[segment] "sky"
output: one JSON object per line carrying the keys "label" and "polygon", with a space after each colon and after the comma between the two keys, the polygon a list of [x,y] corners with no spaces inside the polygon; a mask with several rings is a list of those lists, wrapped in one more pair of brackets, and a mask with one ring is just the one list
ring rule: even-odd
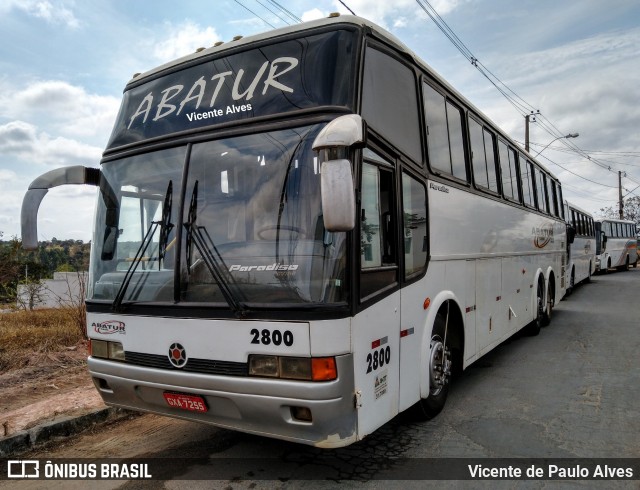
{"label": "sky", "polygon": [[[538,159],[562,181],[565,198],[595,215],[604,207],[618,207],[618,171],[622,171],[623,197],[640,196],[640,3],[636,0],[519,0],[431,0],[431,4],[476,60],[475,64],[493,74],[519,97],[515,106],[446,37],[415,0],[343,0],[351,10],[389,30],[514,139],[524,145],[525,113],[541,111],[530,125],[531,154],[543,150]],[[277,9],[278,4],[305,21],[326,16],[331,12],[348,13],[345,7],[336,0],[180,0],[0,0],[0,231],[4,240],[20,235],[20,206],[28,185],[42,173],[68,164],[97,167],[116,117],[124,87],[134,73],[147,70],[221,40],[268,31],[295,22]],[[51,190],[42,202],[39,218],[38,240],[63,239],[91,240],[96,187],[66,186]],[[553,138],[578,132],[576,139]]]}

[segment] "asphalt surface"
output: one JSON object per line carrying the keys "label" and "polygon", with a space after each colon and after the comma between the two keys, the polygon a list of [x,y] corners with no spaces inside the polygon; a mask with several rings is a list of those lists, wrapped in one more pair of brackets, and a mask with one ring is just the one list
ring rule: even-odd
{"label": "asphalt surface", "polygon": [[[459,461],[433,458],[470,458],[464,464],[496,461],[487,458],[538,458],[557,460],[561,458],[633,458],[636,465],[640,460],[640,276],[640,268],[593,278],[592,283],[578,286],[573,294],[556,306],[552,323],[536,337],[517,336],[502,344],[467,369],[453,385],[444,412],[429,422],[414,422],[401,415],[362,441],[346,448],[328,451],[155,416],[142,416],[69,441],[63,447],[27,454],[35,458],[150,458],[150,462],[166,461],[154,476],[164,481],[146,482],[178,489],[178,480],[191,479],[190,488],[211,488],[211,477],[223,488],[334,488],[337,482],[343,487],[394,488],[455,487],[464,488],[520,488],[640,488],[640,472],[636,471],[634,481],[612,480],[601,482],[590,480],[522,481],[424,482],[426,467],[433,475],[438,465],[457,465]],[[144,482],[103,482],[106,488],[145,488]]]}

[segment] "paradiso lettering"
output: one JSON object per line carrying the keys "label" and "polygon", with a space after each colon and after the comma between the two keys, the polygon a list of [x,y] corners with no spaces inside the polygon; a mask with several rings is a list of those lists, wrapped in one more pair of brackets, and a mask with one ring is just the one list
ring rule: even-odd
{"label": "paradiso lettering", "polygon": [[228,270],[231,272],[238,271],[242,272],[259,271],[276,271],[280,272],[287,271],[296,271],[300,267],[296,264],[289,265],[277,263],[274,263],[270,265],[262,265],[258,266],[254,265],[247,266],[235,265],[231,265]]}
{"label": "paradiso lettering", "polygon": [[539,227],[532,227],[532,235],[534,239],[534,246],[537,248],[544,248],[550,243],[554,243],[554,233],[553,226],[550,222]]}
{"label": "paradiso lettering", "polygon": [[[126,129],[130,129],[133,123],[142,118],[142,124],[146,124],[149,117],[153,115],[151,121],[155,122],[172,115],[185,117],[190,122],[221,117],[254,110],[251,104],[228,105],[224,108],[214,107],[223,86],[228,85],[233,80],[231,96],[234,101],[248,102],[253,98],[256,91],[261,89],[261,94],[266,95],[269,90],[273,89],[284,92],[293,93],[293,88],[280,82],[278,78],[295,68],[299,63],[298,59],[291,57],[280,57],[272,61],[265,61],[256,72],[246,90],[241,91],[240,87],[245,75],[245,70],[219,72],[207,79],[203,75],[196,79],[185,94],[185,84],[177,84],[162,90],[160,94],[154,95],[153,91],[148,92],[130,118]],[[187,103],[190,109],[184,112]]]}

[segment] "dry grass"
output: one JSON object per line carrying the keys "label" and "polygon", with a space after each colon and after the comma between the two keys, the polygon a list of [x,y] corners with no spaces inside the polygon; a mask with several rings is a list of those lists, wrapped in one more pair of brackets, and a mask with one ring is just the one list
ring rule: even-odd
{"label": "dry grass", "polygon": [[37,361],[39,357],[46,356],[50,357],[61,351],[78,345],[83,339],[83,334],[65,309],[46,309],[48,310],[20,311],[8,313],[0,313],[0,373],[10,369],[20,367]]}

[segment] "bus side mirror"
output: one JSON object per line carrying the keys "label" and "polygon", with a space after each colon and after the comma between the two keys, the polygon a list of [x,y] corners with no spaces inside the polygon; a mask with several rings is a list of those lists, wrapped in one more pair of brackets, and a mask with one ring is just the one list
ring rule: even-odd
{"label": "bus side mirror", "polygon": [[567,235],[568,243],[571,244],[574,242],[575,237],[576,233],[576,229],[571,225],[568,225],[567,228]]}
{"label": "bus side mirror", "polygon": [[364,122],[359,115],[351,114],[341,116],[328,123],[320,132],[314,141],[313,146],[314,151],[324,151],[328,157],[321,165],[321,189],[322,209],[325,229],[331,232],[350,231],[355,227],[355,196],[352,166],[350,160],[337,158],[337,154],[343,154],[355,144],[360,144],[364,142]]}
{"label": "bus side mirror", "polygon": [[344,159],[338,160],[331,160],[323,162],[321,169],[321,194],[322,206],[325,229],[332,232],[343,231],[351,231],[355,226],[355,202],[353,180],[351,165],[351,161]]}
{"label": "bus side mirror", "polygon": [[40,204],[42,200],[50,188],[70,184],[82,184],[99,185],[100,177],[100,170],[95,168],[89,168],[81,166],[70,166],[52,170],[36,178],[30,185],[23,199],[21,211],[21,225],[22,245],[25,250],[33,250],[37,249],[37,216]]}

